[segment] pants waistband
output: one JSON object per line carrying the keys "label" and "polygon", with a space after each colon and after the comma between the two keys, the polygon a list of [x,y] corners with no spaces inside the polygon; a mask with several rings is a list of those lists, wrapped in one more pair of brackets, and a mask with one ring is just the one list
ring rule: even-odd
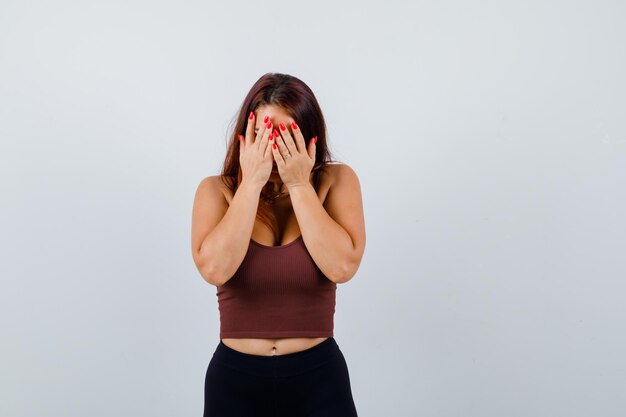
{"label": "pants waistband", "polygon": [[333,336],[328,339],[312,347],[302,351],[279,355],[271,355],[271,356],[247,354],[233,349],[226,345],[220,340],[214,353],[212,358],[225,365],[245,373],[265,377],[283,377],[292,376],[304,373],[324,364],[333,359],[342,352]]}

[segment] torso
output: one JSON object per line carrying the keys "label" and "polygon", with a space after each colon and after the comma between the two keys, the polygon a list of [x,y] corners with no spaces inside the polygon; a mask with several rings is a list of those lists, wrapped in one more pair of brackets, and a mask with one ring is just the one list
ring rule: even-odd
{"label": "torso", "polygon": [[[297,338],[225,338],[221,339],[226,346],[243,353],[266,356],[287,354],[305,350],[323,342],[328,337],[306,338],[299,337]],[[264,245],[271,246],[282,246],[292,242],[302,235],[289,197],[280,197],[274,202],[275,212],[278,223],[280,240],[278,244],[274,241],[273,232],[257,219],[253,228],[251,239]],[[318,197],[323,206],[334,177],[334,164],[328,164],[324,173],[320,173],[320,182],[317,192]],[[233,197],[231,190],[224,186],[224,195],[229,205]],[[310,182],[313,183],[311,174]]]}

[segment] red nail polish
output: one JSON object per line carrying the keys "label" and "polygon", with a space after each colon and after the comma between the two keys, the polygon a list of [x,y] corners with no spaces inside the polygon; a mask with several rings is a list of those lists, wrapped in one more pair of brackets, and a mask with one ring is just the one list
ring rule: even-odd
{"label": "red nail polish", "polygon": [[238,134],[238,138],[240,142],[243,140],[243,136],[240,134]]}
{"label": "red nail polish", "polygon": [[285,131],[286,129],[285,125],[282,123],[281,122],[279,126],[282,131]]}
{"label": "red nail polish", "polygon": [[275,129],[273,131],[274,138],[275,137],[277,138],[279,135],[278,131]]}
{"label": "red nail polish", "polygon": [[251,111],[249,115],[249,120],[252,120],[254,117],[254,113]]}
{"label": "red nail polish", "polygon": [[294,130],[298,128],[296,123],[294,122],[296,121],[292,122],[292,127]]}
{"label": "red nail polish", "polygon": [[273,148],[274,149],[278,148],[277,147],[275,143],[272,144]]}
{"label": "red nail polish", "polygon": [[267,114],[264,119],[264,123],[267,123],[269,121],[269,117]]}
{"label": "red nail polish", "polygon": [[271,122],[267,122],[266,127],[267,129],[271,128],[272,124]]}
{"label": "red nail polish", "polygon": [[313,139],[313,143],[316,144],[317,140],[317,136],[316,135]]}

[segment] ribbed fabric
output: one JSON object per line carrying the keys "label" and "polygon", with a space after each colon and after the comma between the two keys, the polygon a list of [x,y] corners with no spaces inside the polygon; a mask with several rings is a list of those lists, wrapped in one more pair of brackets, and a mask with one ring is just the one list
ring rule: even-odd
{"label": "ribbed fabric", "polygon": [[218,306],[220,314],[220,338],[333,337],[336,294],[336,284],[327,278],[315,264],[301,237],[285,245],[276,247],[263,245],[251,239],[246,255],[235,274],[223,285],[217,287]]}

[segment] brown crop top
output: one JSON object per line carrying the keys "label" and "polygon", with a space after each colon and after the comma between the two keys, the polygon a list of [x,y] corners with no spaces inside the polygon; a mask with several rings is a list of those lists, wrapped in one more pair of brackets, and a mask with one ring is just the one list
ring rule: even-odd
{"label": "brown crop top", "polygon": [[327,278],[315,264],[308,251],[301,235],[296,240],[281,246],[269,246],[261,244],[251,239],[246,255],[235,274],[223,285],[217,287],[218,306],[220,315],[220,338],[270,338],[293,337],[333,337],[336,288],[336,284]]}

